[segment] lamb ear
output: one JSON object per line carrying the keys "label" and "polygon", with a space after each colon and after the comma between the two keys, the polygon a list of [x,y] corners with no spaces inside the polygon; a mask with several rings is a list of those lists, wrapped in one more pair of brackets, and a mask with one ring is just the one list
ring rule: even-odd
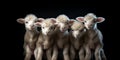
{"label": "lamb ear", "polygon": [[84,17],[77,17],[76,20],[81,21],[79,22],[84,22]]}
{"label": "lamb ear", "polygon": [[37,22],[41,22],[45,19],[43,18],[39,18],[35,21]]}
{"label": "lamb ear", "polygon": [[19,18],[18,20],[17,18],[17,22],[21,24],[24,24],[25,23],[25,19],[21,18]]}
{"label": "lamb ear", "polygon": [[54,24],[55,22],[56,24],[56,19],[54,18],[50,18]]}
{"label": "lamb ear", "polygon": [[101,23],[101,22],[105,21],[105,18],[101,17],[98,17],[96,20],[97,23]]}

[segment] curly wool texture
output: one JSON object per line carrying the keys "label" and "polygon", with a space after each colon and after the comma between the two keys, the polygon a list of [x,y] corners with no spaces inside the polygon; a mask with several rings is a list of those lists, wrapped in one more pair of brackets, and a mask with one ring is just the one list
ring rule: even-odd
{"label": "curly wool texture", "polygon": [[34,20],[38,18],[33,14],[30,14],[26,16],[25,19],[26,20],[30,21],[28,20]]}
{"label": "curly wool texture", "polygon": [[83,24],[81,22],[75,21],[72,25],[72,27],[71,25],[72,30],[78,30],[83,27]]}
{"label": "curly wool texture", "polygon": [[92,13],[88,13],[85,17],[84,19],[87,20],[93,20],[98,17],[95,16],[97,15],[95,15]]}
{"label": "curly wool texture", "polygon": [[42,23],[44,27],[49,27],[53,25],[54,25],[51,19],[50,18],[46,18],[48,19],[45,19]]}
{"label": "curly wool texture", "polygon": [[63,15],[59,15],[56,19],[57,22],[60,22],[64,23],[68,21],[69,19],[66,15],[62,14]]}

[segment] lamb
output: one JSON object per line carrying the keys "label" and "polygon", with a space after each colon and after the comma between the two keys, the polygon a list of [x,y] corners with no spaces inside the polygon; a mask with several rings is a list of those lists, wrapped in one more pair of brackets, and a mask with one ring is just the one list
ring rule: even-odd
{"label": "lamb", "polygon": [[[94,52],[95,58],[95,60],[101,60],[102,57],[104,60],[106,60],[106,58],[103,48],[103,41],[102,43],[103,38],[102,34],[98,28],[97,27],[97,23],[100,23],[104,21],[106,19],[102,17],[96,17],[96,15],[92,13],[87,13],[89,14],[85,15],[86,16],[82,18],[80,17],[75,18],[78,20],[83,20],[84,22],[84,24],[87,30],[86,31],[86,36],[84,44],[85,51],[86,53],[85,60],[90,60],[91,58],[91,53],[92,55],[91,50],[95,51]],[[102,56],[103,57],[100,56],[101,54]]]}
{"label": "lamb", "polygon": [[21,18],[17,19],[17,22],[21,24],[25,24],[26,32],[24,38],[24,44],[25,56],[24,60],[30,60],[32,55],[33,55],[33,54],[35,47],[36,42],[39,34],[38,33],[36,29],[36,26],[34,24],[37,19],[37,17],[33,14],[28,14],[25,18]]}
{"label": "lamb", "polygon": [[[74,60],[76,55],[76,53],[78,53],[79,57],[80,60],[84,60],[84,48],[83,48],[83,44],[84,44],[84,36],[85,36],[85,33],[86,31],[84,26],[83,23],[82,23],[83,21],[81,21],[79,22],[79,21],[73,19],[71,19],[69,23],[70,26],[70,29],[71,31],[70,31],[70,37],[69,38],[70,38],[70,58],[71,60]],[[77,52],[78,51],[78,52]]]}
{"label": "lamb", "polygon": [[58,54],[58,49],[63,49],[63,52],[64,60],[70,60],[69,57],[69,35],[68,30],[69,26],[68,23],[69,19],[66,15],[62,14],[60,15],[56,18],[56,24],[55,22],[56,26],[56,30],[55,28],[56,32],[56,36],[54,37],[56,37],[55,42],[53,49],[53,51],[52,60],[57,60]]}
{"label": "lamb", "polygon": [[36,22],[36,26],[37,24],[40,28],[41,26],[41,31],[39,36],[38,39],[37,43],[36,44],[36,48],[34,53],[35,57],[36,60],[42,60],[43,52],[43,50],[47,50],[46,51],[47,60],[51,60],[51,54],[52,48],[54,41],[54,34],[55,26],[54,22],[55,24],[55,19],[53,18],[46,18],[48,19],[39,18],[39,22]]}

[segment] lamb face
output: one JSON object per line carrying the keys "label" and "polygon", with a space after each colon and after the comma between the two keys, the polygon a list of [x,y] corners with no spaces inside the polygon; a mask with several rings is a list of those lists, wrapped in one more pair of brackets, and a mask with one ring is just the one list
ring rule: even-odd
{"label": "lamb face", "polygon": [[96,17],[96,15],[92,13],[88,13],[87,16],[86,14],[84,18],[79,17],[75,19],[79,20],[83,20],[84,22],[84,24],[87,29],[96,28],[97,23],[100,23],[104,21],[105,19],[102,17]]}
{"label": "lamb face", "polygon": [[25,24],[25,28],[28,30],[34,30],[35,27],[34,24],[37,18],[34,14],[28,14],[25,18],[21,18],[17,19],[17,22],[23,24]]}
{"label": "lamb face", "polygon": [[82,22],[79,22],[75,20],[72,20],[68,23],[71,25],[70,28],[72,32],[72,34],[76,39],[79,35],[80,38],[81,34],[82,36],[85,31],[84,26]]}
{"label": "lamb face", "polygon": [[46,35],[50,35],[54,32],[55,26],[54,22],[55,24],[55,19],[53,18],[46,18],[48,19],[43,20],[45,19],[40,19],[42,20],[38,22],[35,24],[39,26],[40,27],[41,27],[42,34]]}
{"label": "lamb face", "polygon": [[59,15],[56,19],[56,23],[60,29],[61,32],[63,32],[67,30],[69,26],[68,24],[69,18],[65,15],[61,14],[63,15]]}
{"label": "lamb face", "polygon": [[[85,39],[83,39],[85,31],[85,29],[83,23],[73,19],[72,18],[69,22],[71,32],[70,30],[70,45],[71,43],[70,48],[70,59],[73,60],[75,59],[76,52],[74,51],[78,50],[78,52],[77,52],[79,55],[80,60],[84,60],[83,57],[84,56],[83,51],[84,53],[83,48],[83,40]],[[81,56],[82,56],[82,57],[81,58]]]}
{"label": "lamb face", "polygon": [[25,24],[26,32],[24,36],[24,44],[25,56],[24,60],[30,60],[34,50],[36,46],[36,42],[39,35],[37,34],[35,30],[36,30],[36,26],[34,24],[37,18],[35,15],[31,14],[27,15],[25,18],[21,18],[17,19],[17,22],[23,24]]}

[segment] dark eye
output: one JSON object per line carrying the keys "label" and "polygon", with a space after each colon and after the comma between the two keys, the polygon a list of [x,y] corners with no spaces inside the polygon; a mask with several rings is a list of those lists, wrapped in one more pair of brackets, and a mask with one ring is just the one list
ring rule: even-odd
{"label": "dark eye", "polygon": [[88,21],[83,21],[86,23]]}
{"label": "dark eye", "polygon": [[24,22],[27,23],[29,22]]}
{"label": "dark eye", "polygon": [[52,27],[51,28],[51,29],[55,29],[55,26],[54,26]]}
{"label": "dark eye", "polygon": [[53,29],[53,27],[52,27],[49,29]]}
{"label": "dark eye", "polygon": [[45,28],[43,27],[42,27],[43,29]]}
{"label": "dark eye", "polygon": [[81,23],[86,24],[84,22]]}

